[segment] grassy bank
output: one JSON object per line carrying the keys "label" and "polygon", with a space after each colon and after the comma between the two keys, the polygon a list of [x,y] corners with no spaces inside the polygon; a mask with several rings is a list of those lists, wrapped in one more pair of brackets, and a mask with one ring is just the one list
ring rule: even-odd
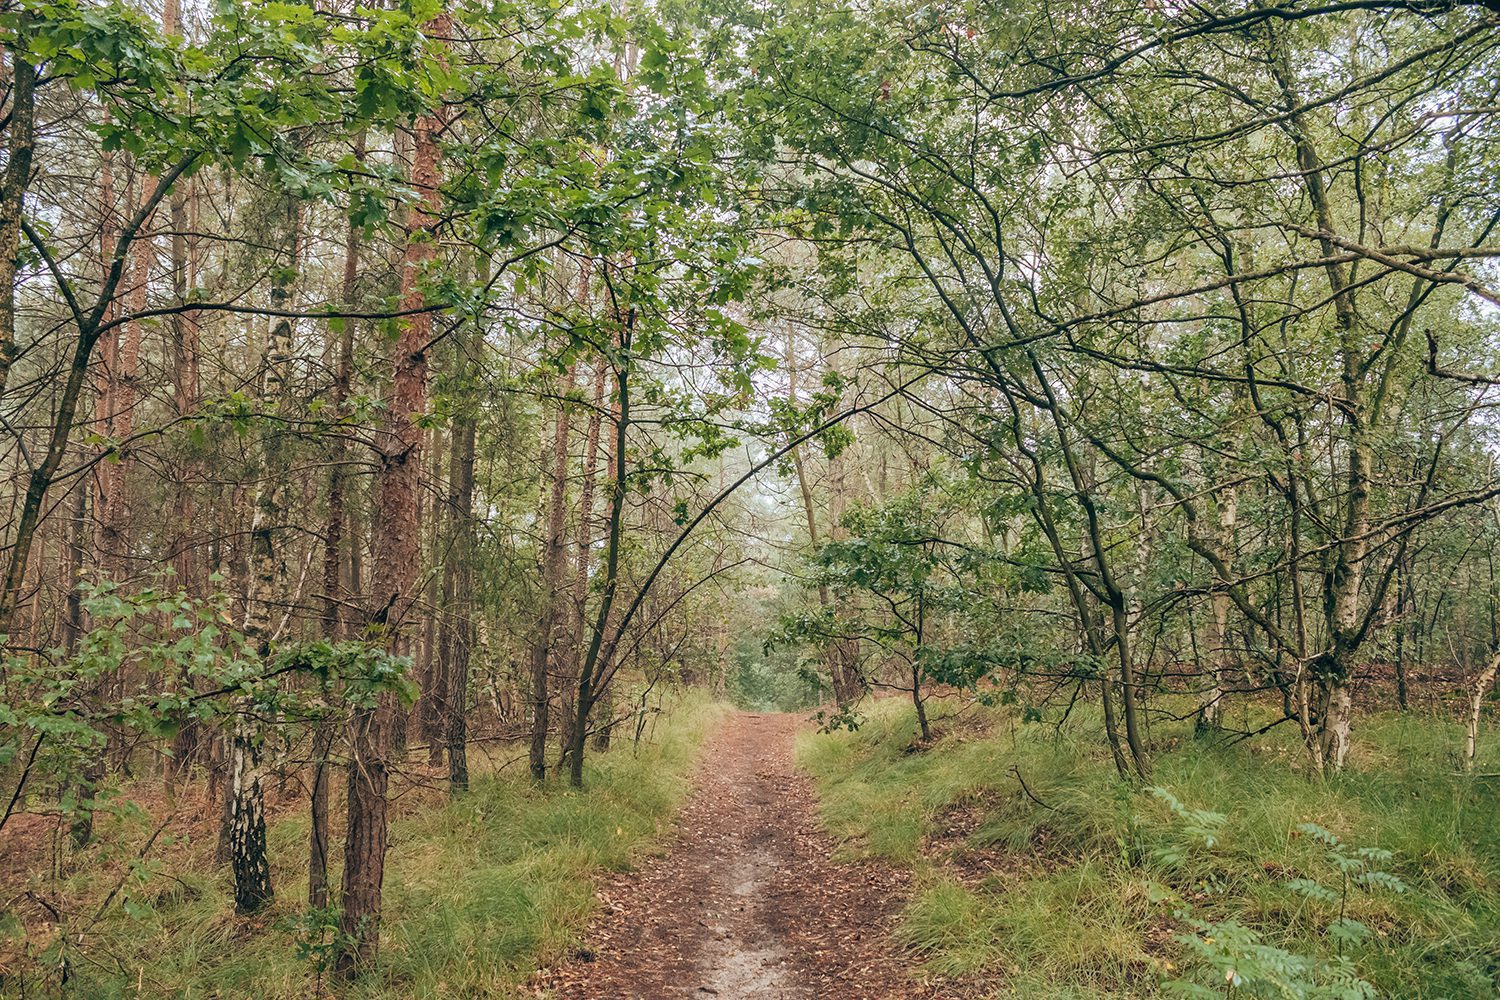
{"label": "grassy bank", "polygon": [[[808,736],[800,748],[802,763],[818,780],[826,825],[851,851],[878,854],[918,869],[920,889],[902,916],[903,940],[941,972],[976,974],[994,983],[995,995],[1035,998],[1198,996],[1471,998],[1500,996],[1500,781],[1460,775],[1453,756],[1461,741],[1457,726],[1428,716],[1388,715],[1361,720],[1355,768],[1337,779],[1319,783],[1300,773],[1295,733],[1283,729],[1234,746],[1193,739],[1188,724],[1157,723],[1152,735],[1161,748],[1151,788],[1132,788],[1114,777],[1096,720],[1078,712],[1059,729],[1054,718],[1025,724],[1010,710],[977,709],[940,725],[945,734],[930,749],[915,748],[910,706],[881,702],[858,733]],[[1491,734],[1481,747],[1479,772],[1500,770],[1500,745]]]}
{"label": "grassy bank", "polygon": [[[722,714],[721,706],[693,700],[680,702],[655,726],[652,743],[635,752],[627,740],[608,753],[591,755],[585,791],[578,793],[554,782],[536,788],[519,765],[479,775],[470,794],[450,804],[440,790],[412,787],[397,794],[387,871],[380,971],[354,986],[331,990],[316,972],[317,957],[301,906],[306,894],[306,816],[300,809],[273,823],[270,840],[278,897],[272,911],[249,922],[232,916],[226,875],[209,861],[213,843],[168,845],[144,882],[127,879],[124,908],[113,908],[71,957],[70,995],[99,1000],[117,997],[243,998],[301,1000],[318,995],[358,998],[503,998],[533,995],[521,986],[534,968],[572,946],[595,904],[591,878],[601,871],[622,869],[656,841],[687,790],[690,773],[704,736]],[[108,889],[110,860],[98,858],[71,874],[63,892],[81,895]],[[153,821],[141,816],[137,840]],[[514,746],[495,756],[514,758]]]}

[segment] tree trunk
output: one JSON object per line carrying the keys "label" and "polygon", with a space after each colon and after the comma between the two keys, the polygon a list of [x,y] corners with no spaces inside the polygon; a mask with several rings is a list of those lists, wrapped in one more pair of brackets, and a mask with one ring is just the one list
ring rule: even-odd
{"label": "tree trunk", "polygon": [[[441,611],[443,577],[433,572],[428,579],[423,625],[422,652],[422,690],[419,705],[420,736],[427,749],[429,765],[438,769],[443,763],[446,712],[444,704],[448,691],[448,684],[445,672],[447,660],[439,654],[439,618]],[[433,500],[428,535],[433,565],[442,564],[446,567],[453,553],[443,551],[446,541],[444,525],[450,522],[452,514]],[[443,473],[438,428],[429,430],[430,462],[430,493],[435,499]]]}
{"label": "tree trunk", "polygon": [[1394,665],[1398,706],[1402,712],[1410,711],[1407,665],[1408,616],[1413,613],[1414,605],[1409,590],[1411,583],[1411,570],[1406,559],[1397,566],[1396,586],[1397,590],[1396,613],[1395,661]]}
{"label": "tree trunk", "polygon": [[[600,692],[608,687],[615,667],[614,659],[619,630],[609,625],[618,588],[624,512],[627,462],[626,447],[631,416],[630,406],[628,361],[616,368],[615,432],[612,451],[613,467],[605,563],[605,578],[599,607],[596,613],[588,650],[580,667],[574,721],[573,744],[569,754],[569,780],[573,787],[582,788],[585,746],[589,715]],[[631,345],[633,317],[628,316],[621,325],[620,356],[627,359]]]}
{"label": "tree trunk", "polygon": [[65,650],[70,656],[74,651],[85,627],[82,597],[79,587],[85,569],[86,545],[89,523],[89,485],[86,481],[75,484],[67,550],[66,592],[63,644]]}
{"label": "tree trunk", "polygon": [[1492,653],[1485,666],[1472,680],[1466,729],[1465,752],[1465,769],[1471,773],[1475,766],[1478,738],[1483,704],[1495,682],[1497,674],[1500,670],[1500,651]]}
{"label": "tree trunk", "polygon": [[[532,778],[539,780],[545,779],[547,738],[550,725],[549,710],[549,673],[556,654],[555,641],[561,616],[561,586],[565,557],[565,523],[570,417],[566,404],[559,401],[547,468],[551,484],[541,565],[541,594],[537,630],[530,655],[530,670],[532,715],[529,759]],[[560,385],[559,396],[566,397],[575,382],[571,368]]]}
{"label": "tree trunk", "polygon": [[35,67],[10,49],[7,53],[12,64],[11,101],[6,139],[7,164],[0,182],[0,398],[4,397],[11,369],[19,353],[16,337],[15,291],[24,196],[30,184],[35,144],[35,87],[37,76]]}
{"label": "tree trunk", "polygon": [[342,884],[343,907],[340,928],[345,940],[335,968],[348,977],[374,963],[378,953],[384,867],[388,833],[387,798],[389,780],[387,758],[391,735],[385,731],[393,717],[388,704],[358,710],[351,721],[350,734],[351,759],[347,771],[347,823]]}
{"label": "tree trunk", "polygon": [[[253,718],[259,707],[249,695],[239,700],[230,746],[230,847],[237,913],[253,913],[271,902],[272,892],[266,849],[265,814],[261,771],[262,737]],[[279,425],[263,424],[260,433],[258,475],[250,537],[250,578],[247,592],[244,633],[256,642],[259,657],[268,662],[274,646],[273,610],[284,587],[285,568],[276,533],[289,506],[283,446],[275,438]],[[261,400],[271,402],[277,415],[289,415],[290,401],[288,379],[292,348],[290,320],[273,319],[264,352]],[[289,199],[285,205],[290,233],[286,253],[290,263],[271,288],[272,308],[284,312],[291,304],[290,281],[300,258],[300,217],[295,201]]]}
{"label": "tree trunk", "polygon": [[[1216,731],[1222,727],[1223,701],[1226,694],[1226,679],[1230,676],[1233,658],[1228,642],[1229,636],[1228,620],[1231,601],[1230,595],[1221,588],[1215,590],[1211,599],[1210,655],[1212,660],[1209,688],[1203,700],[1198,721],[1199,731]],[[1237,520],[1237,491],[1233,483],[1220,488],[1220,549],[1226,553],[1224,567],[1226,574],[1229,569]]]}
{"label": "tree trunk", "polygon": [[335,730],[327,720],[315,724],[312,737],[312,773],[310,787],[310,815],[308,881],[308,906],[313,909],[325,909],[329,904],[328,864],[330,776],[328,762]]}
{"label": "tree trunk", "polygon": [[[1131,626],[1126,597],[1116,578],[1089,475],[1074,449],[1071,428],[1052,383],[1036,354],[1028,349],[1028,359],[1040,398],[1045,400],[1045,409],[1056,433],[1061,456],[1069,477],[1075,500],[1083,512],[1089,556],[1097,571],[1098,583],[1110,612],[1110,622],[1121,693],[1121,713],[1123,717],[1126,747],[1134,775],[1143,780],[1150,778],[1150,759],[1142,737],[1140,721],[1141,695],[1135,671],[1131,638]],[[1112,726],[1107,691],[1105,709],[1107,727]]]}
{"label": "tree trunk", "polygon": [[466,749],[469,664],[474,638],[471,610],[474,554],[473,506],[476,423],[472,415],[467,415],[458,422],[452,434],[450,468],[450,509],[455,531],[454,549],[444,574],[443,638],[439,652],[445,661],[443,673],[448,686],[444,704],[450,791],[460,794],[469,788],[469,775]]}
{"label": "tree trunk", "polygon": [[[835,700],[841,706],[851,704],[864,692],[858,677],[857,656],[851,656],[851,640],[836,637],[827,645],[824,658]],[[812,489],[804,464],[801,446],[791,449],[790,456],[802,500],[810,548],[816,552],[819,545],[819,533]],[[789,326],[786,353],[788,372],[788,400],[794,408],[797,402],[798,372],[795,334]],[[827,583],[820,583],[817,589],[820,608],[827,614],[834,606]]]}
{"label": "tree trunk", "polygon": [[567,669],[561,680],[564,692],[563,711],[565,723],[560,734],[562,761],[565,762],[571,746],[576,715],[576,689],[583,658],[592,546],[600,526],[595,517],[594,502],[608,365],[602,358],[596,366],[586,433],[575,545],[575,565],[566,653]]}
{"label": "tree trunk", "polygon": [[[171,525],[168,544],[169,556],[178,585],[191,596],[202,596],[195,542],[196,507],[192,483],[202,475],[201,462],[189,448],[186,455],[179,459],[171,489]],[[176,417],[186,418],[197,409],[200,391],[199,320],[195,311],[185,310],[170,317],[173,376],[173,404]],[[195,248],[189,246],[189,196],[197,190],[174,187],[169,202],[170,229],[170,271],[174,306],[184,306],[197,282]],[[174,783],[187,776],[199,751],[200,726],[189,720],[174,735],[170,781]],[[180,18],[179,0],[164,0],[162,23],[164,35],[178,34]]]}
{"label": "tree trunk", "polygon": [[[253,698],[243,696],[237,702],[228,758],[228,847],[233,876],[236,911],[242,914],[254,913],[273,899],[266,849],[266,836],[261,767],[261,736],[255,729],[256,704]],[[244,630],[247,636],[256,641],[261,659],[268,659],[272,646],[270,611],[279,580],[279,555],[275,549],[272,530],[277,515],[275,499],[262,499],[258,504],[251,536],[254,567]],[[261,487],[265,498],[276,495],[276,487]]]}
{"label": "tree trunk", "polygon": [[[322,563],[323,605],[323,629],[330,640],[337,641],[346,637],[345,536],[346,502],[345,471],[349,450],[345,434],[335,434],[331,449]],[[315,723],[312,741],[312,774],[310,786],[309,865],[308,906],[321,910],[329,905],[328,869],[330,776],[329,758],[336,736],[333,720],[323,719]],[[338,331],[338,349],[333,386],[332,412],[336,421],[347,419],[346,411],[353,377],[354,323],[346,320]],[[361,252],[360,227],[351,223],[346,231],[341,291],[344,307],[353,309]],[[355,138],[355,159],[363,160],[365,138],[362,133]],[[358,545],[357,539],[350,542],[350,548]]]}
{"label": "tree trunk", "polygon": [[1314,765],[1320,770],[1340,771],[1347,757],[1352,726],[1352,699],[1349,685],[1355,655],[1362,639],[1360,597],[1370,543],[1370,494],[1372,471],[1372,438],[1363,364],[1366,352],[1347,266],[1335,260],[1337,223],[1328,193],[1323,162],[1303,123],[1288,52],[1277,34],[1270,32],[1270,69],[1281,91],[1288,113],[1283,126],[1293,141],[1301,176],[1319,233],[1318,244],[1328,263],[1323,267],[1336,317],[1344,401],[1340,408],[1345,428],[1344,513],[1340,536],[1332,548],[1332,565],[1323,575],[1327,649],[1310,664],[1311,678],[1319,690],[1320,711],[1312,733]]}
{"label": "tree trunk", "polygon": [[[258,912],[272,901],[273,895],[267,851],[267,835],[261,774],[260,741],[249,720],[243,714],[237,717],[231,743],[231,808],[229,845],[234,885],[235,910],[242,915]],[[251,705],[241,705],[241,713],[251,712]]]}
{"label": "tree trunk", "polygon": [[[421,197],[411,208],[407,223],[407,244],[401,272],[401,306],[409,313],[395,345],[389,402],[375,443],[379,462],[375,545],[370,623],[392,654],[403,650],[403,625],[415,600],[420,541],[416,507],[421,474],[422,429],[419,422],[427,407],[427,356],[433,325],[421,285],[425,265],[433,258],[440,205],[439,136],[445,125],[440,113],[420,116],[415,125],[412,185]],[[378,953],[384,868],[388,832],[388,761],[394,705],[392,695],[380,695],[375,706],[357,710],[351,725],[347,824],[341,929],[345,942],[335,966],[346,977],[374,963]],[[430,40],[446,38],[452,25],[446,12],[440,12],[423,30]]]}
{"label": "tree trunk", "polygon": [[[115,453],[101,468],[103,496],[98,511],[100,530],[98,542],[109,575],[117,584],[129,576],[131,560],[130,543],[131,512],[128,492],[127,473],[131,463],[131,449],[127,442],[134,430],[134,418],[138,400],[142,330],[140,322],[132,318],[146,310],[152,247],[150,240],[140,234],[129,246],[129,280],[126,290],[126,319],[118,343],[115,366],[109,370],[111,410],[108,415],[108,435],[114,443]],[[136,199],[144,206],[148,188],[154,185],[155,177],[136,177]]]}

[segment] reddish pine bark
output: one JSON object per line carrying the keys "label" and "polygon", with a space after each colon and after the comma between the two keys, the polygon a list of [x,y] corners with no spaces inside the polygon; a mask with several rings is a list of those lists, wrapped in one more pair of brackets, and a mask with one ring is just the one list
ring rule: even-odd
{"label": "reddish pine bark", "polygon": [[[401,306],[409,314],[395,346],[387,413],[375,439],[378,463],[371,624],[381,629],[389,652],[404,651],[403,626],[415,600],[420,546],[417,500],[421,470],[422,429],[418,422],[427,405],[428,374],[426,353],[433,329],[421,283],[426,265],[434,257],[434,228],[440,206],[438,138],[444,126],[441,113],[421,116],[415,124],[412,182],[421,197],[411,208],[407,223],[407,245],[401,268]],[[377,958],[388,828],[387,791],[394,705],[391,696],[383,695],[377,705],[357,711],[350,727],[351,757],[348,772],[348,810],[341,929],[348,944],[336,963],[340,972],[350,976]],[[450,29],[450,18],[443,12],[425,28],[428,37],[445,38]]]}

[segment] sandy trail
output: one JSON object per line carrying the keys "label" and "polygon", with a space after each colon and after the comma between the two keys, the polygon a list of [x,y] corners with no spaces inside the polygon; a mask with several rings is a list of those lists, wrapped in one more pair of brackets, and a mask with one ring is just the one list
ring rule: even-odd
{"label": "sandy trail", "polygon": [[914,980],[914,963],[889,940],[890,925],[906,893],[906,874],[877,864],[832,862],[832,845],[815,824],[813,791],[793,765],[793,740],[803,722],[800,716],[743,713],[730,717],[711,740],[667,854],[602,888],[602,915],[590,929],[586,945],[573,960],[548,972],[543,981],[561,1000],[659,1000],[718,997],[746,1000],[934,998],[972,995],[952,984]]}

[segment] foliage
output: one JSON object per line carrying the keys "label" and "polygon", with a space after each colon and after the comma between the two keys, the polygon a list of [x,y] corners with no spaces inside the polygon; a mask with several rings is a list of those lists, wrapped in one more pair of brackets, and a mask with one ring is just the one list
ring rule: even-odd
{"label": "foliage", "polygon": [[[1281,998],[1324,997],[1334,1000],[1372,1000],[1378,994],[1343,955],[1343,946],[1368,939],[1372,931],[1364,924],[1346,916],[1351,888],[1405,892],[1407,886],[1397,877],[1372,865],[1392,862],[1392,852],[1376,848],[1348,848],[1339,837],[1315,823],[1301,823],[1296,830],[1325,848],[1326,860],[1340,878],[1336,888],[1311,877],[1287,880],[1286,887],[1309,899],[1336,906],[1338,914],[1323,931],[1337,945],[1333,959],[1297,953],[1266,942],[1264,935],[1234,919],[1205,920],[1195,916],[1191,905],[1179,900],[1172,916],[1187,929],[1175,937],[1185,947],[1188,977],[1169,980],[1164,985],[1170,994],[1205,997],[1241,992],[1252,997]],[[1227,817],[1223,814],[1184,807],[1167,789],[1155,788],[1151,791],[1167,804],[1179,821],[1185,842],[1211,853],[1218,842],[1218,832]],[[1170,868],[1184,860],[1181,848],[1168,847],[1157,853],[1157,859]]]}
{"label": "foliage", "polygon": [[[96,811],[122,815],[138,808],[106,783],[98,765],[110,747],[171,738],[187,726],[228,728],[238,716],[257,720],[320,717],[337,713],[341,705],[369,704],[382,693],[393,692],[410,701],[415,689],[407,673],[409,660],[362,641],[295,643],[280,648],[268,662],[257,654],[256,644],[230,623],[231,600],[221,592],[196,601],[167,581],[155,587],[129,592],[108,581],[81,584],[81,603],[92,625],[72,652],[60,647],[42,656],[15,656],[4,665],[6,699],[0,705],[6,741],[0,744],[0,765],[23,764],[15,785],[33,795],[57,794],[62,816],[72,823],[89,822]],[[295,673],[315,679],[315,685],[290,686],[283,679]],[[109,682],[126,676],[130,683]]]}

